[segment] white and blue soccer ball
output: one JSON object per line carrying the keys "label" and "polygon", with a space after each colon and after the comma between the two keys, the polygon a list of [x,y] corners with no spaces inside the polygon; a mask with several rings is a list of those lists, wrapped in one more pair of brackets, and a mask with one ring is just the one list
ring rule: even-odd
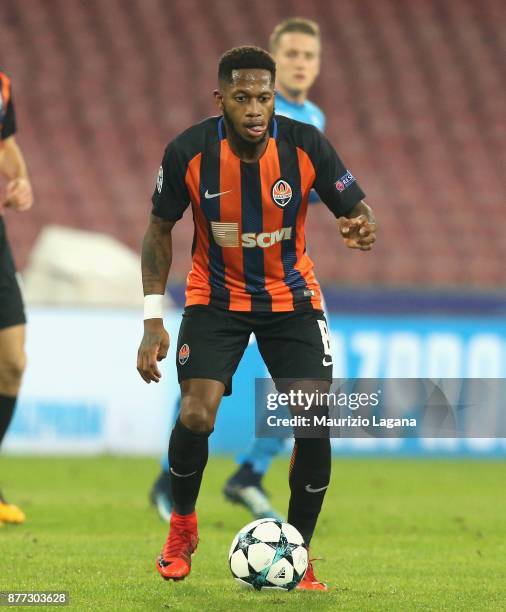
{"label": "white and blue soccer ball", "polygon": [[235,537],[229,550],[229,565],[235,580],[244,586],[260,590],[267,589],[290,590],[294,589],[304,576],[308,565],[308,553],[303,538],[296,528],[289,524],[270,518],[256,520],[248,524],[241,529]]}

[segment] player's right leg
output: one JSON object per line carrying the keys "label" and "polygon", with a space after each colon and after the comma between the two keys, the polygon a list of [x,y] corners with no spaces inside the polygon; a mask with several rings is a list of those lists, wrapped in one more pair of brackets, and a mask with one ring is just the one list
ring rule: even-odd
{"label": "player's right leg", "polygon": [[228,313],[225,317],[222,310],[206,306],[194,306],[185,309],[179,333],[177,348],[177,365],[182,397],[180,414],[173,429],[169,444],[170,483],[174,502],[168,539],[157,562],[157,570],[166,579],[180,580],[189,574],[191,566],[191,555],[195,551],[198,541],[197,520],[195,508],[203,473],[208,457],[208,439],[213,429],[217,411],[223,394],[230,396],[232,377],[248,343],[250,332],[248,325],[239,315]]}
{"label": "player's right leg", "polygon": [[157,569],[164,578],[178,580],[187,576],[191,568],[191,556],[196,549],[198,542],[197,518],[195,508],[204,470],[208,459],[208,439],[213,429],[216,415],[225,387],[221,381],[203,379],[192,379],[181,382],[182,398],[180,414],[172,431],[169,446],[170,477],[174,506],[171,516],[169,535],[157,563]]}

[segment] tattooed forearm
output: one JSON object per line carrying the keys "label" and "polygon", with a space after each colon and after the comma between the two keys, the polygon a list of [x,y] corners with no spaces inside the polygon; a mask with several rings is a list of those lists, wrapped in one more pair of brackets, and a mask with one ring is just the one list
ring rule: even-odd
{"label": "tattooed forearm", "polygon": [[157,294],[164,294],[172,259],[172,245],[171,230],[174,225],[174,221],[167,221],[152,215],[149,226],[145,234],[142,247],[141,268],[142,266],[142,276],[144,295]]}

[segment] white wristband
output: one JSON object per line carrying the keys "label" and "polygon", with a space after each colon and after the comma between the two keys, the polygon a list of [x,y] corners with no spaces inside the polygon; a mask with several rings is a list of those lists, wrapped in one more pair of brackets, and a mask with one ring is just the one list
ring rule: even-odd
{"label": "white wristband", "polygon": [[163,305],[164,295],[153,294],[144,296],[144,320],[158,318],[163,318]]}

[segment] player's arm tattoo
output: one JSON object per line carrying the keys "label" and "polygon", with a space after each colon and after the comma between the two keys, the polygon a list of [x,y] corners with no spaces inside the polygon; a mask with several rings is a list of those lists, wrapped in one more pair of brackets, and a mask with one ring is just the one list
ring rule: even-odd
{"label": "player's arm tattoo", "polygon": [[366,204],[364,200],[362,200],[357,204],[356,204],[354,208],[349,211],[345,216],[350,219],[357,217],[361,215],[365,215],[369,223],[376,225],[376,220],[375,216],[371,207]]}
{"label": "player's arm tattoo", "polygon": [[151,214],[150,223],[144,237],[142,248],[141,264],[144,295],[157,294],[164,294],[168,276],[172,260],[172,239],[171,232],[175,222],[162,219]]}

